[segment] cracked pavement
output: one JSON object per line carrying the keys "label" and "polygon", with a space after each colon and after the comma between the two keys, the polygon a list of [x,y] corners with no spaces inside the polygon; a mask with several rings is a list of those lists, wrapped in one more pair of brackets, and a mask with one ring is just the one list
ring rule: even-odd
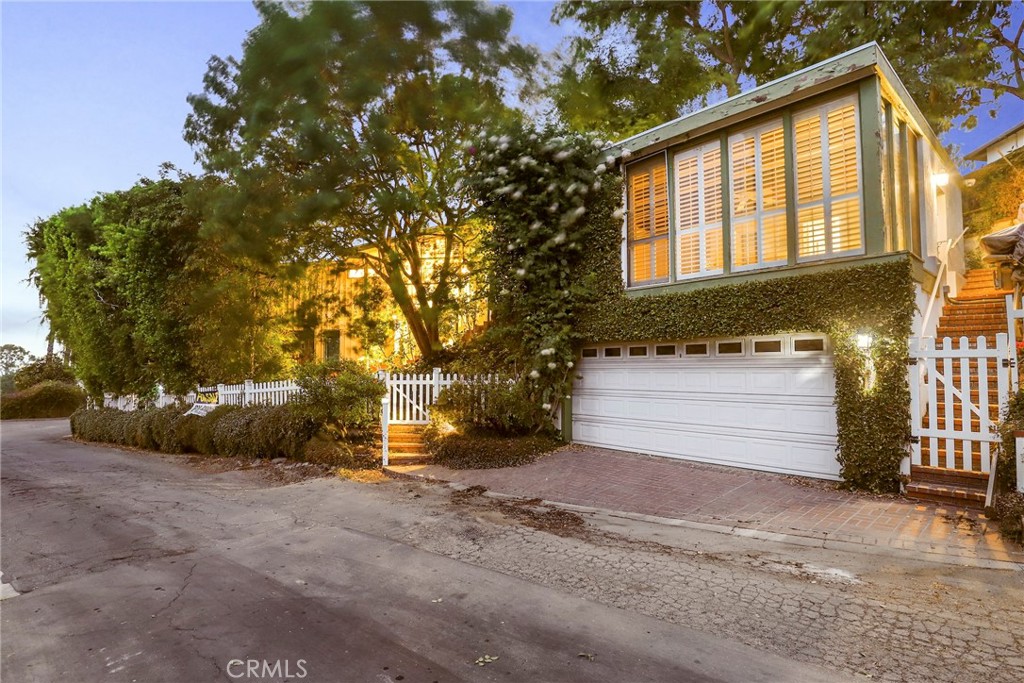
{"label": "cracked pavement", "polygon": [[[645,523],[599,514],[578,516],[534,503],[499,500],[427,484],[391,481],[373,486],[329,478],[270,488],[252,472],[201,473],[182,464],[184,459],[70,442],[64,420],[3,423],[3,576],[21,595],[3,601],[0,672],[5,680],[235,681],[224,670],[231,658],[289,662],[294,675],[298,660],[305,660],[306,680],[707,681],[796,680],[1017,681],[1024,678],[1024,572],[941,565],[884,552],[846,553]],[[475,662],[486,654],[499,659],[480,667]]]}

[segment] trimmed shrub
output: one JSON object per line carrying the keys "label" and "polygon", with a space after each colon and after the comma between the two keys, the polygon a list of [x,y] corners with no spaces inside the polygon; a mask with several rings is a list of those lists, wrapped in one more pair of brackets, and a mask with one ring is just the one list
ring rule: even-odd
{"label": "trimmed shrub", "polygon": [[368,449],[364,449],[360,452],[354,451],[348,444],[328,438],[314,437],[304,446],[303,460],[310,463],[350,469],[369,469],[377,466],[377,457]]}
{"label": "trimmed shrub", "polygon": [[441,392],[435,405],[431,410],[432,418],[442,424],[446,422],[461,431],[504,436],[526,435],[537,432],[540,426],[546,424],[546,410],[531,399],[527,386],[521,382],[516,383],[497,381],[470,381],[455,383]]}
{"label": "trimmed shrub", "polygon": [[67,366],[54,357],[37,360],[22,367],[14,373],[14,382],[16,390],[24,390],[41,383],[50,381],[71,384],[76,383],[76,378]]}
{"label": "trimmed shrub", "polygon": [[999,495],[991,509],[992,517],[998,521],[1000,534],[1003,538],[1017,543],[1024,544],[1024,494],[1014,491]]}
{"label": "trimmed shrub", "polygon": [[297,459],[303,456],[306,444],[320,430],[320,426],[307,414],[291,405],[269,407],[253,406],[237,409],[220,418],[213,431],[214,451],[219,455],[258,458],[271,458],[282,457]]}
{"label": "trimmed shrub", "polygon": [[450,432],[442,434],[436,426],[431,425],[424,432],[425,447],[436,464],[456,469],[478,469],[510,467],[528,464],[564,444],[551,434],[536,434],[524,436],[504,436],[479,432],[473,433]]}
{"label": "trimmed shrub", "polygon": [[302,388],[302,393],[288,405],[325,428],[345,438],[352,432],[365,432],[371,430],[379,421],[380,401],[386,390],[384,385],[354,361],[343,360],[299,367],[296,383]]}
{"label": "trimmed shrub", "polygon": [[85,392],[77,385],[54,381],[45,381],[29,388],[4,395],[0,399],[0,419],[53,418],[68,417],[85,404]]}

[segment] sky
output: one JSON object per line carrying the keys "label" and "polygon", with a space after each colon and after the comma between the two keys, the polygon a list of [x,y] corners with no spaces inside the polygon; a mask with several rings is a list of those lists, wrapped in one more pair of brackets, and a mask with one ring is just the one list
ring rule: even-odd
{"label": "sky", "polygon": [[[141,177],[155,177],[160,163],[168,161],[183,169],[197,171],[192,152],[182,138],[183,124],[189,108],[185,97],[201,91],[206,61],[212,55],[240,55],[244,35],[257,24],[257,14],[249,2],[4,2],[0,3],[0,58],[2,62],[0,127],[0,343],[15,343],[38,355],[45,351],[45,334],[35,290],[25,283],[29,271],[21,236],[27,226],[68,206],[84,203],[98,193],[127,189]],[[566,29],[549,24],[552,2],[504,2],[515,10],[514,32],[524,40],[551,51],[561,43]],[[979,115],[980,125],[971,132],[954,131],[944,138],[968,152],[1024,118],[1024,109],[1018,99],[995,120]]]}

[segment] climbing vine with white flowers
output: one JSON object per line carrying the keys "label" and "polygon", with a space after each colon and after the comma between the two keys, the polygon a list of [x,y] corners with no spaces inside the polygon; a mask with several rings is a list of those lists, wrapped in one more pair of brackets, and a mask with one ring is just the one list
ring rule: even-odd
{"label": "climbing vine with white flowers", "polygon": [[622,218],[622,183],[617,167],[621,160],[605,151],[611,143],[588,136],[536,129],[521,124],[492,132],[466,143],[471,172],[469,180],[481,203],[482,214],[491,225],[483,248],[495,326],[503,330],[503,339],[513,340],[518,349],[510,349],[520,369],[519,383],[522,393],[550,419],[569,386],[581,339],[575,329],[579,309],[622,286],[620,282],[608,283],[606,263],[619,258]]}

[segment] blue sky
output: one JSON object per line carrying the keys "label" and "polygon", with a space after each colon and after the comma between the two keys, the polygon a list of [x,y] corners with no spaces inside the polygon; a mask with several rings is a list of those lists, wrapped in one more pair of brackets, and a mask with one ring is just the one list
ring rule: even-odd
{"label": "blue sky", "polygon": [[[16,343],[39,355],[46,347],[35,290],[22,283],[29,273],[20,233],[38,217],[46,217],[67,206],[87,201],[98,192],[126,189],[143,176],[155,176],[159,164],[167,160],[184,169],[194,169],[192,153],[180,136],[187,111],[186,95],[201,90],[205,64],[210,55],[238,55],[246,32],[258,22],[256,12],[248,2],[4,3],[0,4],[2,31],[2,149],[0,153],[0,198],[2,205],[0,324],[2,343]],[[521,38],[551,50],[559,44],[563,29],[550,25],[551,2],[510,2],[516,13],[515,31]],[[1024,118],[1024,106],[1017,100],[994,122],[981,115],[979,127],[969,133],[952,132],[944,141],[959,143],[966,152]]]}

